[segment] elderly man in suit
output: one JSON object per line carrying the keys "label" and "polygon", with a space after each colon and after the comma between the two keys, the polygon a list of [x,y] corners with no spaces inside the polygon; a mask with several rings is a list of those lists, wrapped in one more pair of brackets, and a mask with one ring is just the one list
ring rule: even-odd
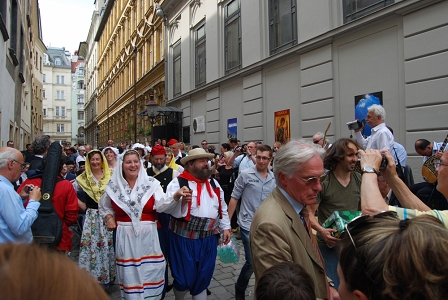
{"label": "elderly man in suit", "polygon": [[253,268],[257,284],[264,271],[270,267],[284,261],[292,261],[302,266],[309,274],[314,281],[316,297],[323,299],[340,299],[331,280],[325,276],[325,266],[310,225],[306,206],[316,203],[316,198],[321,188],[320,180],[324,173],[323,162],[321,157],[325,150],[304,141],[291,140],[277,152],[274,162],[274,174],[277,186],[260,206],[254,215],[250,230],[250,246]]}

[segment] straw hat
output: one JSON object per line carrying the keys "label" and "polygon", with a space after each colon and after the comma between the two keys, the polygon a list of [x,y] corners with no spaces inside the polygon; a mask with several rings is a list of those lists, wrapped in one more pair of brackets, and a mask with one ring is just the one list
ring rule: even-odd
{"label": "straw hat", "polygon": [[206,151],[202,148],[197,148],[189,151],[188,156],[186,156],[181,159],[181,163],[184,165],[189,161],[201,158],[205,158],[210,159],[214,158],[214,154],[205,152]]}

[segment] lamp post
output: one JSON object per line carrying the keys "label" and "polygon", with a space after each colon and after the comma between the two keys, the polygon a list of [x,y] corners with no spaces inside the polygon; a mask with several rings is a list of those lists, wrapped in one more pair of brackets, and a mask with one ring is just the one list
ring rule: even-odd
{"label": "lamp post", "polygon": [[160,116],[158,114],[158,105],[156,101],[154,99],[154,95],[150,95],[149,98],[150,100],[146,103],[147,109],[147,115],[149,119],[151,126],[151,141],[154,146],[155,139],[154,134],[154,126],[156,122],[160,119]]}
{"label": "lamp post", "polygon": [[106,90],[107,88],[106,92],[107,104],[107,123],[108,129],[107,134],[108,134],[107,136],[109,142],[110,138],[110,133],[109,116],[109,80],[106,80]]}
{"label": "lamp post", "polygon": [[138,47],[134,46],[134,143],[137,143],[137,106],[136,87],[137,67],[137,48]]}

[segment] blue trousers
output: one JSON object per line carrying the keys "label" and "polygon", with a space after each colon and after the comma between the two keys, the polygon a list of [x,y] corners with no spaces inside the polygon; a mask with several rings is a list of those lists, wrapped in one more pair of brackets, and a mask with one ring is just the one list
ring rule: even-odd
{"label": "blue trousers", "polygon": [[242,268],[238,278],[236,282],[235,287],[237,290],[244,291],[246,290],[250,279],[253,273],[253,269],[251,255],[250,251],[249,236],[249,231],[245,230],[240,227],[240,230],[241,238],[244,248],[246,261]]}
{"label": "blue trousers", "polygon": [[337,274],[338,256],[338,247],[330,248],[328,246],[324,245],[319,245],[319,249],[324,260],[325,264],[326,275],[331,279],[332,279],[335,285],[335,289],[338,289],[340,283],[339,278]]}

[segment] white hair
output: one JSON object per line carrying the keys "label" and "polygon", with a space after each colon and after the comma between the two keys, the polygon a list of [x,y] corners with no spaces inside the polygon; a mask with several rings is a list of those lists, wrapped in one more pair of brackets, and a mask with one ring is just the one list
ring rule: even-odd
{"label": "white hair", "polygon": [[382,121],[385,122],[386,114],[385,110],[383,106],[376,104],[372,104],[374,105],[369,106],[367,110],[369,111],[367,112],[373,112],[374,116],[376,117],[381,116]]}
{"label": "white hair", "polygon": [[9,147],[5,147],[1,152],[0,150],[0,169],[4,168],[8,163],[9,161],[14,160],[18,160],[18,150]]}
{"label": "white hair", "polygon": [[316,156],[322,157],[325,153],[324,149],[304,140],[290,140],[287,144],[281,147],[276,153],[274,160],[273,167],[274,165],[273,171],[276,181],[277,185],[281,187],[278,175],[280,171],[284,174],[290,178],[298,171],[299,171],[304,164],[313,157]]}

